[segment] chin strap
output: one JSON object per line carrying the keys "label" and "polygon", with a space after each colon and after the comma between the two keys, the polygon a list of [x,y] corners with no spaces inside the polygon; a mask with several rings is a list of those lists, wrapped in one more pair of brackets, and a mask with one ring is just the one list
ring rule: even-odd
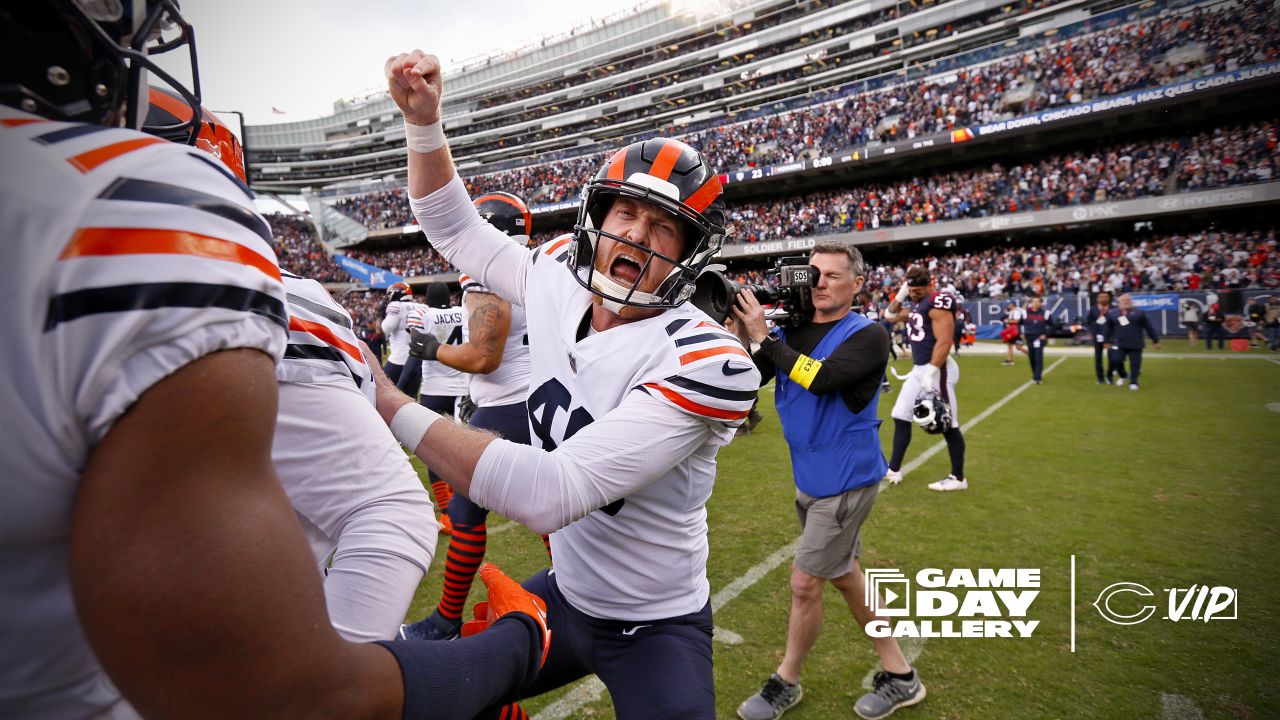
{"label": "chin strap", "polygon": [[619,315],[627,305],[613,298],[626,298],[630,292],[631,301],[644,304],[656,304],[662,300],[655,294],[638,291],[633,292],[599,271],[592,271],[591,287],[601,295],[603,308]]}

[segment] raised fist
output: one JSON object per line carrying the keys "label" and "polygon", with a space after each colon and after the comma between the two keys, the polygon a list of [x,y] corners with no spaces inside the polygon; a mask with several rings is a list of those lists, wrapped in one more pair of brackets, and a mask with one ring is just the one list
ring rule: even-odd
{"label": "raised fist", "polygon": [[391,97],[400,109],[407,123],[418,125],[432,125],[441,119],[440,107],[442,92],[441,68],[438,58],[415,49],[411,52],[389,57],[383,67]]}

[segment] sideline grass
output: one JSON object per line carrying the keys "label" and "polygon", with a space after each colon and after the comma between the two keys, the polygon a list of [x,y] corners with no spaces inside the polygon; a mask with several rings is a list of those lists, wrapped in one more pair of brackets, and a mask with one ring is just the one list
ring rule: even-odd
{"label": "sideline grass", "polygon": [[[1163,693],[1185,696],[1211,718],[1280,717],[1280,692],[1269,678],[1280,664],[1280,592],[1269,564],[1280,549],[1280,534],[1273,520],[1279,497],[1275,451],[1280,416],[1266,406],[1280,401],[1280,367],[1267,363],[1224,363],[1198,359],[1147,363],[1141,392],[1093,384],[1091,359],[1070,357],[1040,386],[1031,387],[967,435],[970,491],[943,495],[924,487],[949,472],[946,452],[937,453],[899,486],[883,491],[863,535],[864,567],[896,567],[911,575],[925,567],[1034,567],[1042,569],[1042,588],[1030,614],[1042,622],[1031,639],[930,639],[917,662],[930,694],[924,704],[895,714],[897,718],[1159,718]],[[798,535],[788,457],[767,387],[760,403],[767,420],[750,436],[740,438],[720,453],[720,475],[709,509],[711,554],[709,570],[713,593]],[[715,645],[718,716],[727,718],[776,666],[785,642],[789,564],[782,565],[720,610],[715,623],[744,637],[742,645]],[[805,699],[787,718],[851,717],[863,676],[877,664],[869,642],[853,622],[839,594],[827,589],[827,624],[804,670]],[[1011,369],[991,355],[961,356],[960,411],[964,422],[1029,379],[1024,357]],[[1239,621],[1165,622],[1162,588],[1198,584],[1233,586],[1239,590]],[[1090,605],[1102,588],[1118,580],[1143,583],[1158,593],[1156,618],[1128,628],[1106,623]],[[522,527],[490,537],[490,557],[518,579],[547,565],[539,537]],[[445,543],[443,537],[435,565],[408,614],[414,620],[430,612],[439,596]],[[1069,653],[1069,555],[1077,554],[1077,653]],[[614,717],[606,696],[574,717]],[[908,461],[937,440],[916,432]],[[525,702],[532,715],[561,695],[554,693]],[[880,415],[886,418],[895,395],[881,399]],[[881,434],[888,452],[891,421]]]}

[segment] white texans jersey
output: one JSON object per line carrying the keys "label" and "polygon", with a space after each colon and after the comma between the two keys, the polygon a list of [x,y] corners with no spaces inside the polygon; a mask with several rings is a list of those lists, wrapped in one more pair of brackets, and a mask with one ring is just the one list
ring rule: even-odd
{"label": "white texans jersey", "polygon": [[751,409],[761,377],[737,338],[689,303],[652,317],[577,338],[593,304],[593,295],[576,281],[570,268],[567,236],[537,249],[529,266],[524,301],[532,344],[530,390],[527,401],[533,446],[549,450],[618,407],[633,393],[642,393],[705,422],[706,435],[700,446],[656,480],[551,534],[553,563],[559,587],[575,607],[594,617],[641,621],[698,612],[709,599],[706,503],[714,487],[717,449],[728,443]]}
{"label": "white texans jersey", "polygon": [[[420,394],[425,395],[452,397],[459,397],[467,394],[469,374],[455,369],[436,361],[423,361]],[[434,308],[426,306],[418,306],[423,309],[416,328],[433,334],[441,344],[458,345],[463,343],[464,325],[463,312],[461,307]]]}
{"label": "white texans jersey", "polygon": [[283,361],[277,366],[277,379],[282,382],[298,382],[352,384],[364,394],[371,404],[376,403],[372,371],[363,358],[350,314],[316,281],[281,271],[287,293],[289,321],[289,340]]}
{"label": "white texans jersey", "polygon": [[187,364],[220,350],[252,347],[278,360],[287,345],[285,295],[267,222],[257,213],[249,190],[203,152],[126,129],[48,121],[0,105],[0,218],[9,268],[0,305],[0,334],[5,340],[0,381],[5,402],[5,431],[0,434],[0,683],[0,716],[27,718],[136,717],[101,668],[78,623],[68,572],[69,527],[83,470],[100,441],[147,390]]}
{"label": "white texans jersey", "polygon": [[383,331],[387,339],[389,350],[388,362],[394,364],[403,366],[408,360],[410,340],[408,318],[415,307],[421,307],[409,298],[388,302],[382,326]]}
{"label": "white texans jersey", "polygon": [[[499,367],[487,374],[477,373],[470,375],[469,395],[477,407],[492,407],[525,402],[528,392],[530,365],[527,325],[524,308],[513,303],[510,307],[511,319]],[[460,278],[463,295],[464,322],[463,342],[469,342],[469,317],[466,305],[466,298],[469,293],[492,293],[474,278],[464,274]]]}

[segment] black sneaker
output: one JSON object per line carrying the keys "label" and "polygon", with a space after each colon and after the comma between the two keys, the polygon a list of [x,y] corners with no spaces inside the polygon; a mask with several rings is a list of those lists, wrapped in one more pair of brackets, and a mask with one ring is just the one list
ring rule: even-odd
{"label": "black sneaker", "polygon": [[403,639],[441,641],[448,641],[456,639],[460,636],[461,620],[450,620],[443,617],[437,608],[431,616],[415,623],[401,626],[400,634]]}
{"label": "black sneaker", "polygon": [[799,683],[791,684],[782,679],[778,674],[774,673],[767,679],[758,693],[750,697],[740,705],[737,711],[738,716],[744,720],[774,720],[799,703],[803,697],[803,691]]}
{"label": "black sneaker", "polygon": [[854,709],[858,716],[867,720],[875,720],[886,717],[899,708],[916,704],[922,701],[926,695],[925,688],[919,679],[917,672],[913,668],[911,680],[900,680],[892,677],[885,671],[879,671],[873,676],[874,691],[863,696],[856,702]]}

